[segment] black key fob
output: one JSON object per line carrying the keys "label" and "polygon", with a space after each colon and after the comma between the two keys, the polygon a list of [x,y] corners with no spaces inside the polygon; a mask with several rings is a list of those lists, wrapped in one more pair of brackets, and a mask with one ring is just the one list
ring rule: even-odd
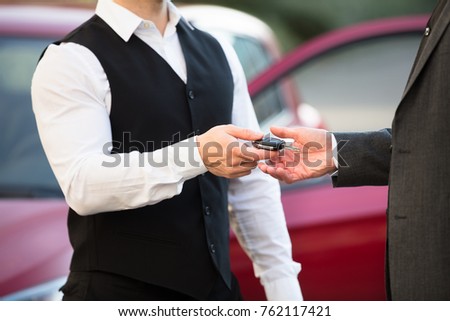
{"label": "black key fob", "polygon": [[286,144],[286,142],[280,139],[266,135],[260,140],[252,141],[252,145],[257,148],[260,149],[268,150],[273,151],[280,151],[284,149]]}

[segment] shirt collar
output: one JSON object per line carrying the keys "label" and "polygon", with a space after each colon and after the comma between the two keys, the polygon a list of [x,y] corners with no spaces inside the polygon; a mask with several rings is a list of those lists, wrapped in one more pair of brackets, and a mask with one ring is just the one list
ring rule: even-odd
{"label": "shirt collar", "polygon": [[[126,43],[144,22],[148,22],[153,23],[150,21],[146,21],[132,12],[116,3],[112,0],[99,0],[96,9],[96,14],[106,22]],[[180,12],[170,0],[165,0],[168,2],[169,18],[169,22],[165,31],[165,37],[176,33],[176,26],[181,18]]]}

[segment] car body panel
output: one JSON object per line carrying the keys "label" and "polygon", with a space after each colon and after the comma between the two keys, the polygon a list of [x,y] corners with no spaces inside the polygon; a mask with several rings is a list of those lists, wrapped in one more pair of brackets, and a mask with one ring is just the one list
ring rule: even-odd
{"label": "car body panel", "polygon": [[[305,300],[382,300],[386,298],[384,288],[384,256],[386,229],[386,217],[387,189],[383,187],[364,187],[349,189],[333,189],[329,180],[325,182],[319,182],[310,186],[300,186],[282,191],[282,200],[293,247],[293,259],[302,264],[302,270],[299,277]],[[233,268],[240,281],[244,296],[248,300],[260,300],[264,298],[262,288],[255,279],[250,277],[251,263],[241,252],[235,243],[232,248]]]}
{"label": "car body panel", "polygon": [[46,282],[58,277],[68,276],[69,264],[72,251],[67,235],[66,213],[68,208],[63,200],[55,199],[36,200],[28,199],[1,199],[0,204],[0,254],[0,297]]}

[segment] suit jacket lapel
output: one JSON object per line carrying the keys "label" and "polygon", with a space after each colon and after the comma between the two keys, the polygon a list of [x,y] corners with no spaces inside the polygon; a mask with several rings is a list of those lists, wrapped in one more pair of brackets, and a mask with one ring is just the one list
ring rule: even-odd
{"label": "suit jacket lapel", "polygon": [[431,32],[426,41],[422,50],[417,59],[412,71],[402,98],[403,99],[407,94],[428,60],[450,22],[450,6],[449,1],[443,0],[445,3],[441,11],[435,13],[439,15],[436,19],[437,23],[433,26]]}

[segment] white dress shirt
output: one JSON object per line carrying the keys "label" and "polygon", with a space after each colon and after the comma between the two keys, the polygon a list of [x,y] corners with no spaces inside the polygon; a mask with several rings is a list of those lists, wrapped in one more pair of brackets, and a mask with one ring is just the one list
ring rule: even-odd
{"label": "white dress shirt", "polygon": [[[177,159],[186,160],[193,154],[196,162],[185,161],[185,166],[179,166],[180,162],[174,161],[174,146],[143,154],[155,160],[162,160],[164,156],[168,166],[153,167],[139,161],[142,155],[135,151],[123,156],[129,157],[129,166],[106,167],[101,164],[111,163],[111,156],[103,147],[111,146],[112,138],[109,115],[111,108],[111,94],[108,79],[96,56],[85,47],[72,43],[64,43],[59,46],[51,45],[37,67],[32,81],[32,100],[40,136],[48,159],[68,203],[79,215],[92,215],[98,213],[136,208],[154,204],[177,195],[182,192],[184,182],[207,171],[196,148],[192,152],[182,148],[177,153]],[[260,279],[269,300],[301,300],[302,296],[297,277],[301,265],[292,260],[290,239],[288,234],[280,197],[279,182],[255,169],[250,176],[229,180],[229,200],[233,210],[230,216],[231,225],[241,245],[253,262],[255,274]],[[187,79],[186,65],[176,31],[176,26],[181,16],[176,7],[169,1],[169,22],[163,36],[152,22],[144,20],[111,0],[99,0],[96,12],[126,42],[135,34],[164,58],[183,81]],[[234,101],[232,113],[232,123],[237,126],[259,130],[258,124],[248,92],[244,74],[236,54],[229,44],[221,42],[232,71],[234,82]]]}

